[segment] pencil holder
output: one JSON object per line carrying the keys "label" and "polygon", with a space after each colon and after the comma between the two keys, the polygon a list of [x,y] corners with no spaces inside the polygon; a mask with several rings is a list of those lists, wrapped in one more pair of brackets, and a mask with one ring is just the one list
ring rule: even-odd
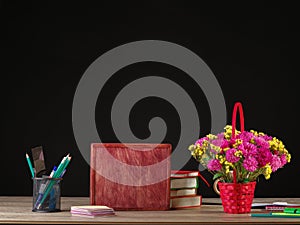
{"label": "pencil holder", "polygon": [[61,184],[62,178],[40,177],[34,177],[33,180],[33,206],[32,211],[35,212],[57,212],[61,211],[60,206],[61,208]]}

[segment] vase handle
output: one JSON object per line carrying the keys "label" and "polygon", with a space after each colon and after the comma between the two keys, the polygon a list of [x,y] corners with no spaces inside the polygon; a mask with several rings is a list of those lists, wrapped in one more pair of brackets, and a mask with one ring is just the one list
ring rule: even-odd
{"label": "vase handle", "polygon": [[235,138],[236,134],[235,129],[236,131],[236,124],[237,110],[239,110],[240,122],[240,129],[242,133],[244,130],[244,115],[242,106],[241,102],[236,102],[234,105],[234,107],[232,117],[232,138]]}
{"label": "vase handle", "polygon": [[218,182],[220,182],[221,178],[219,178],[215,180],[213,184],[213,190],[214,190],[216,194],[220,195],[220,192],[218,188]]}

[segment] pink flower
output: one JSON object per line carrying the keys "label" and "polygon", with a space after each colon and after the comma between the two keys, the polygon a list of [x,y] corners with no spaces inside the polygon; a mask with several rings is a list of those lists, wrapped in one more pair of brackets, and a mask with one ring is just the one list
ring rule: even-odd
{"label": "pink flower", "polygon": [[272,160],[272,154],[268,148],[258,148],[258,151],[256,159],[257,159],[259,167],[262,167],[266,165],[266,164],[271,162]]}
{"label": "pink flower", "polygon": [[242,147],[240,144],[240,147],[242,151],[244,156],[246,157],[250,156],[254,156],[257,155],[257,148],[254,144],[247,142],[243,142],[243,143]]}
{"label": "pink flower", "polygon": [[217,159],[213,159],[209,161],[207,166],[209,170],[216,171],[220,170],[222,169],[222,165],[220,163]]}
{"label": "pink flower", "polygon": [[229,147],[229,141],[225,139],[224,140],[223,138],[222,143],[220,147],[223,149]]}
{"label": "pink flower", "polygon": [[270,164],[270,165],[272,169],[272,172],[274,172],[280,168],[281,168],[282,165],[280,157],[276,155],[274,155],[272,156],[272,160]]}
{"label": "pink flower", "polygon": [[208,137],[204,137],[202,138],[201,138],[195,142],[195,145],[199,144],[201,146],[203,142],[203,141],[208,140],[210,139]]}
{"label": "pink flower", "polygon": [[222,139],[218,137],[217,139],[211,141],[212,144],[216,146],[220,146],[218,147],[222,146],[223,142],[223,139]]}
{"label": "pink flower", "polygon": [[235,155],[235,154],[237,150],[232,148],[226,151],[226,160],[231,163],[234,163],[239,161],[240,159],[241,158]]}
{"label": "pink flower", "polygon": [[246,142],[248,142],[254,137],[253,133],[245,131],[243,132],[238,135],[237,134],[237,138],[241,139]]}
{"label": "pink flower", "polygon": [[280,155],[281,165],[281,167],[285,165],[287,162],[286,156],[284,155]]}
{"label": "pink flower", "polygon": [[245,158],[243,162],[243,164],[244,168],[250,172],[254,172],[258,167],[258,163],[256,159],[254,157],[250,156],[250,157]]}
{"label": "pink flower", "polygon": [[257,144],[259,147],[268,149],[270,146],[269,142],[267,141],[262,137],[255,137],[254,140]]}
{"label": "pink flower", "polygon": [[267,141],[269,141],[273,139],[272,137],[267,135],[265,135],[261,136]]}

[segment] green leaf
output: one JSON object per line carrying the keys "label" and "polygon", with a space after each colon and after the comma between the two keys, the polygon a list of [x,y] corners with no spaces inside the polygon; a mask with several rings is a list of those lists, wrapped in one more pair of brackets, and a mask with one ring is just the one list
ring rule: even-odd
{"label": "green leaf", "polygon": [[247,178],[245,178],[244,181],[244,183],[247,183],[251,181]]}
{"label": "green leaf", "polygon": [[218,178],[223,176],[223,174],[221,173],[217,173],[213,176],[213,180],[217,179]]}

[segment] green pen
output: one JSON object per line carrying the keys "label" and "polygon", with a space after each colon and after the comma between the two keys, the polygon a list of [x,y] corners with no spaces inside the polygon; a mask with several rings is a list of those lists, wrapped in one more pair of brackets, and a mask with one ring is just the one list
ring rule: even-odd
{"label": "green pen", "polygon": [[293,208],[287,207],[285,208],[284,209],[284,213],[291,213],[300,214],[300,208]]}
{"label": "green pen", "polygon": [[280,217],[295,218],[300,218],[300,214],[294,213],[277,212],[273,212],[271,213],[273,217]]}

